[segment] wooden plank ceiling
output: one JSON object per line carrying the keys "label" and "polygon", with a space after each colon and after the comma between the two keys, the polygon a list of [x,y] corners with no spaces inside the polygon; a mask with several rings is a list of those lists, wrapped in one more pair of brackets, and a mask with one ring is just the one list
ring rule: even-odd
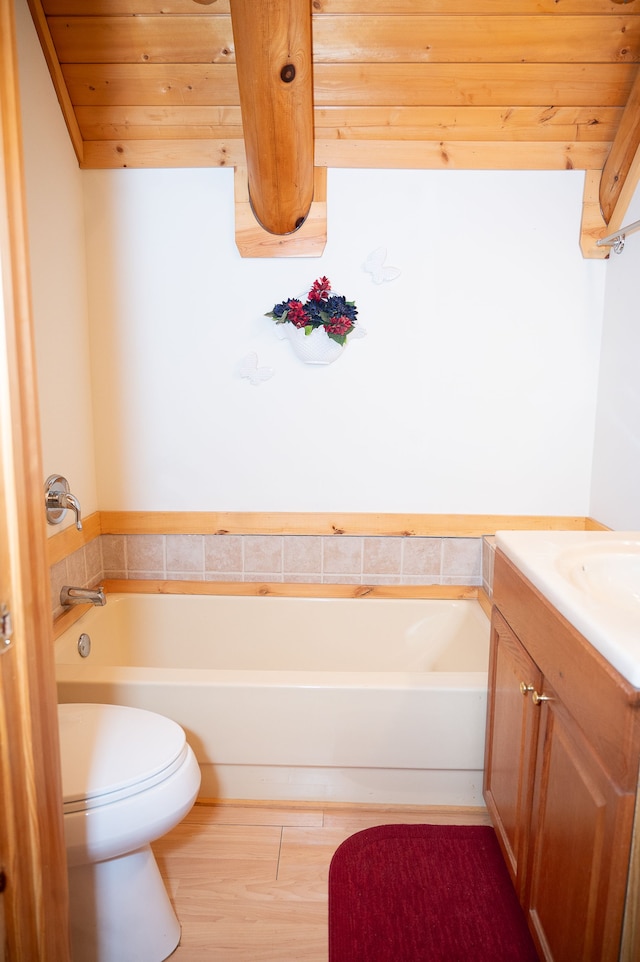
{"label": "wooden plank ceiling", "polygon": [[[596,174],[605,226],[610,222],[629,173],[637,181],[636,154],[640,137],[640,0],[377,0],[310,0],[312,10],[315,159],[316,167],[585,170]],[[229,0],[28,0],[81,167],[86,168],[224,166],[244,167],[245,157]]]}

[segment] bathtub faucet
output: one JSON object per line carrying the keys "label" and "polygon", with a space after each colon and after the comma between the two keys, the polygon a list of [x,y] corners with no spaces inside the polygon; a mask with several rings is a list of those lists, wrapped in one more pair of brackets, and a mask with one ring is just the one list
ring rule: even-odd
{"label": "bathtub faucet", "polygon": [[90,603],[97,606],[102,606],[106,604],[106,597],[102,586],[95,588],[85,588],[69,586],[63,586],[60,595],[60,604],[64,607]]}

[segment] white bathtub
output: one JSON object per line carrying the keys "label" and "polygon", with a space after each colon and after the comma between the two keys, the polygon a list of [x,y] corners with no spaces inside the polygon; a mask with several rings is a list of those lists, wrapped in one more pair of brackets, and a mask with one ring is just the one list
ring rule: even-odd
{"label": "white bathtub", "polygon": [[[287,598],[254,596],[109,594],[106,607],[91,609],[56,641],[57,694],[61,702],[106,702],[147,708],[172,718],[184,727],[203,771],[201,794],[206,797],[321,800],[432,805],[481,805],[489,633],[489,621],[476,601]],[[91,655],[83,659],[77,651],[80,633],[91,636]]]}

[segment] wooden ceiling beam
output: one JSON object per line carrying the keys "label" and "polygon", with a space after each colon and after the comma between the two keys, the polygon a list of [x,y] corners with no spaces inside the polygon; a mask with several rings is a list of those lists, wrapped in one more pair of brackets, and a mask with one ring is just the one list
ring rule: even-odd
{"label": "wooden ceiling beam", "polygon": [[[194,15],[229,14],[230,0],[200,0],[194,4],[194,0],[43,0],[43,6],[48,16],[83,16]],[[468,15],[476,19],[485,15],[550,15],[555,18],[558,13],[558,0],[430,0],[427,5],[424,0],[393,0],[393,14],[414,15],[424,14],[426,5],[430,15]],[[331,14],[351,14],[356,10],[364,14],[387,16],[390,12],[390,0],[314,0],[313,13],[315,17]],[[621,7],[620,0],[561,0],[562,14],[587,15],[618,15],[623,11],[626,16],[640,14],[638,3],[626,2]]]}
{"label": "wooden ceiling beam", "polygon": [[53,41],[42,5],[41,0],[28,0],[28,4],[47,64],[61,109],[78,162],[82,164],[84,148],[83,139],[75,115],[74,109],[60,65]]}
{"label": "wooden ceiling beam", "polygon": [[231,14],[247,165],[249,198],[255,216],[261,226],[272,234],[288,235],[301,227],[310,211],[314,186],[314,140],[311,8],[308,0],[231,0]]}
{"label": "wooden ceiling beam", "polygon": [[[332,168],[482,170],[596,170],[600,174],[610,146],[609,142],[468,141],[431,141],[322,138],[318,136],[315,146],[315,166]],[[83,169],[125,168],[216,167],[247,167],[244,144],[241,137],[218,139],[212,136],[208,138],[187,139],[90,140],[85,143]]]}
{"label": "wooden ceiling beam", "polygon": [[629,188],[625,189],[626,182],[632,168],[640,143],[640,70],[638,70],[607,160],[603,168],[599,192],[600,206],[605,223],[609,224],[623,192],[628,193]]}

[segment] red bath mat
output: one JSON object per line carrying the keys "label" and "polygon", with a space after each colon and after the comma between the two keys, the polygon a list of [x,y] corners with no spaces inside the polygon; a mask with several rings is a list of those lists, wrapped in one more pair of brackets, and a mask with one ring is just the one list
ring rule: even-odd
{"label": "red bath mat", "polygon": [[500,851],[493,828],[486,826],[384,825],[362,831],[348,838],[335,852],[329,872],[329,962],[538,962],[538,957]]}

